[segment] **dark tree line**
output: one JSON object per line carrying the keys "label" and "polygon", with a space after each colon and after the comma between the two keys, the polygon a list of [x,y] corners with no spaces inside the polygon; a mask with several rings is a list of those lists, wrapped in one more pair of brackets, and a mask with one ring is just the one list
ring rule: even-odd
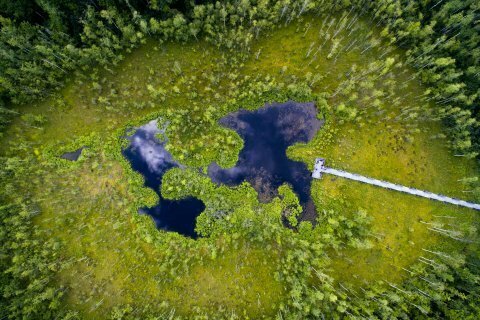
{"label": "dark tree line", "polygon": [[[0,15],[13,19],[18,23],[28,23],[32,25],[40,25],[45,27],[54,32],[62,32],[69,35],[79,42],[79,36],[83,29],[83,24],[79,18],[83,16],[89,7],[93,7],[97,11],[114,9],[125,14],[130,11],[135,10],[143,15],[153,15],[167,17],[170,11],[178,10],[185,13],[193,9],[195,1],[192,0],[155,0],[151,1],[137,0],[120,1],[116,0],[20,0],[13,1],[6,0],[0,0]],[[202,1],[196,1],[198,3]]]}

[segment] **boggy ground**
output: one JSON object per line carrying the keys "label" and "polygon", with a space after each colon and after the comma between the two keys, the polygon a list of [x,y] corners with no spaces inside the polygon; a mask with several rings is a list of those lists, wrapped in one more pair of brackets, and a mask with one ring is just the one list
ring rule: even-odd
{"label": "boggy ground", "polygon": [[[143,188],[140,175],[129,170],[126,162],[119,154],[119,140],[126,126],[143,124],[158,112],[175,119],[169,127],[169,150],[178,161],[204,168],[214,160],[222,167],[233,167],[242,145],[241,137],[216,122],[230,111],[222,107],[238,86],[243,76],[269,76],[288,83],[300,78],[308,81],[316,92],[328,91],[335,94],[339,85],[355,70],[365,70],[383,51],[379,48],[364,52],[360,42],[348,51],[328,57],[333,43],[321,35],[326,26],[320,17],[307,17],[255,40],[250,59],[234,68],[226,61],[221,51],[202,42],[182,44],[160,44],[152,40],[126,56],[124,61],[110,70],[97,70],[87,76],[73,75],[69,84],[50,99],[21,109],[25,113],[45,115],[38,124],[19,117],[6,134],[2,144],[3,154],[12,146],[17,154],[36,157],[33,165],[25,173],[25,180],[17,183],[40,205],[41,213],[35,221],[48,235],[62,240],[61,258],[67,265],[57,276],[58,283],[66,288],[66,304],[87,318],[104,318],[117,306],[129,304],[131,313],[149,310],[160,312],[166,306],[177,314],[188,315],[194,309],[206,314],[224,310],[257,318],[274,314],[285,299],[286,285],[276,274],[281,263],[282,247],[240,237],[238,233],[214,235],[212,239],[189,240],[173,233],[158,231],[155,237],[145,230],[154,228],[153,222],[136,211],[139,206],[152,205],[158,200],[153,191]],[[476,169],[471,161],[451,154],[441,136],[441,125],[421,113],[427,103],[418,97],[425,91],[416,79],[406,82],[413,73],[403,66],[393,69],[371,86],[351,88],[350,92],[340,92],[329,100],[332,109],[324,126],[310,143],[290,147],[288,154],[292,159],[304,161],[311,170],[317,156],[325,157],[329,166],[456,197],[469,199],[461,179],[474,173]],[[434,246],[449,250],[460,250],[464,245],[428,229],[431,223],[447,223],[451,228],[472,223],[476,212],[328,176],[312,184],[312,195],[320,215],[331,209],[352,218],[361,208],[372,218],[370,235],[371,249],[331,249],[330,275],[340,283],[363,285],[381,279],[399,283],[408,275],[402,270],[426,253],[421,249]],[[254,189],[244,185],[236,189],[192,186],[190,181],[179,181],[167,175],[162,188],[166,194],[182,188],[197,192],[213,190],[224,199],[204,192],[207,211],[225,200],[238,207],[259,207],[266,211],[278,212],[279,203],[260,204]],[[366,21],[359,21],[353,33],[347,30],[340,33],[342,48],[347,48],[355,38],[378,37]],[[78,162],[72,163],[53,157],[87,144]],[[404,115],[405,110],[417,108],[419,117]],[[202,230],[206,230],[209,218],[201,219]],[[401,61],[401,52],[394,51],[390,55]],[[326,45],[315,54],[318,43]]]}

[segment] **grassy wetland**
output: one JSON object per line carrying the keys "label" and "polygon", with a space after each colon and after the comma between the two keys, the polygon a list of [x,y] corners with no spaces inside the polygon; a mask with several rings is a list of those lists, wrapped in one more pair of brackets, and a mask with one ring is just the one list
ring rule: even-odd
{"label": "grassy wetland", "polygon": [[[478,67],[473,49],[465,53],[461,46],[479,42],[476,1],[419,4],[418,9],[407,3],[389,4],[355,1],[338,4],[328,1],[248,1],[162,7],[153,1],[147,10],[135,2],[126,6],[102,1],[81,11],[81,39],[64,39],[75,26],[68,25],[49,40],[29,38],[33,43],[17,76],[6,62],[2,89],[4,123],[0,137],[1,225],[0,317],[16,319],[205,319],[476,318],[479,314],[479,284],[478,211],[388,190],[329,175],[311,181],[309,196],[316,208],[308,214],[293,185],[284,183],[265,201],[260,194],[262,171],[258,184],[245,178],[234,186],[211,180],[208,167],[215,162],[221,169],[234,168],[248,142],[238,132],[222,124],[222,119],[239,111],[253,114],[266,106],[285,103],[314,104],[319,128],[310,139],[287,146],[286,157],[303,165],[311,172],[316,158],[326,158],[327,166],[480,204],[478,153]],[[152,173],[165,162],[165,153],[158,154],[158,141],[164,141],[164,148],[176,163],[160,174],[153,190],[124,154],[133,140],[127,136],[153,120],[165,131],[153,138],[142,156]],[[204,209],[195,219],[195,237],[176,232],[140,210],[191,197],[202,201]],[[14,26],[22,19],[20,13],[11,18],[2,12],[2,45],[13,51],[22,48],[12,40],[30,32]],[[82,149],[76,162],[61,156]],[[26,68],[31,54],[38,73]],[[432,14],[418,23],[418,11]],[[55,31],[54,14],[49,10],[51,29]],[[38,34],[47,31],[31,22]],[[71,10],[56,3],[57,10]],[[412,24],[401,25],[409,17]]]}

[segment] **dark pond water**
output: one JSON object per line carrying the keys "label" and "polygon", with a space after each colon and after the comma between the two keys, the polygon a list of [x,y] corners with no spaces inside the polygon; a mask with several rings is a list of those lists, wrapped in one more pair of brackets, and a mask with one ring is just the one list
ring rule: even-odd
{"label": "dark pond water", "polygon": [[63,159],[69,160],[72,161],[77,161],[81,154],[84,148],[85,147],[82,147],[72,152],[67,152],[61,155],[60,157]]}
{"label": "dark pond water", "polygon": [[124,156],[128,159],[131,164],[133,169],[141,173],[145,178],[145,185],[151,188],[159,195],[160,199],[159,203],[155,206],[150,208],[142,208],[141,212],[152,216],[158,228],[176,232],[194,238],[198,237],[195,231],[195,225],[196,217],[206,208],[201,200],[192,197],[180,200],[172,200],[164,199],[160,193],[162,180],[163,176],[169,169],[181,166],[164,147],[166,142],[166,138],[158,138],[158,134],[163,135],[164,129],[157,128],[157,121],[152,121],[147,124],[137,129],[134,134],[128,137],[131,142],[129,147],[123,151]]}
{"label": "dark pond water", "polygon": [[305,143],[311,140],[322,125],[321,121],[317,119],[317,110],[313,103],[298,103],[290,101],[286,103],[269,105],[252,112],[243,110],[231,114],[221,119],[220,123],[224,126],[234,130],[244,139],[244,146],[239,155],[239,159],[235,167],[226,169],[221,168],[213,162],[208,169],[208,174],[214,182],[220,183],[232,186],[237,185],[246,179],[258,192],[260,201],[267,202],[278,194],[278,187],[285,183],[289,183],[297,195],[304,210],[303,218],[310,219],[315,218],[315,210],[313,202],[310,196],[310,191],[312,178],[311,173],[303,162],[293,161],[286,156],[286,149],[290,146],[299,142]]}
{"label": "dark pond water", "polygon": [[[307,142],[312,139],[323,123],[316,118],[317,111],[313,103],[304,103],[289,102],[281,104],[272,104],[254,111],[238,111],[219,120],[223,126],[237,131],[244,141],[244,146],[239,155],[239,159],[235,167],[225,169],[212,162],[208,168],[208,176],[216,183],[234,186],[248,180],[258,192],[260,201],[267,202],[278,194],[278,187],[285,183],[290,184],[297,195],[304,210],[303,219],[311,219],[315,218],[315,209],[310,195],[311,181],[311,173],[304,163],[291,160],[286,156],[286,150],[289,146],[299,142]],[[133,169],[141,173],[145,178],[145,185],[153,189],[160,197],[159,204],[151,208],[143,208],[141,211],[152,216],[158,228],[177,232],[184,235],[196,238],[195,227],[196,218],[205,208],[204,202],[194,198],[173,201],[163,198],[160,193],[162,179],[165,172],[174,167],[182,167],[165,148],[164,128],[157,128],[157,121],[151,121],[127,137],[131,143],[122,153],[130,162]]]}

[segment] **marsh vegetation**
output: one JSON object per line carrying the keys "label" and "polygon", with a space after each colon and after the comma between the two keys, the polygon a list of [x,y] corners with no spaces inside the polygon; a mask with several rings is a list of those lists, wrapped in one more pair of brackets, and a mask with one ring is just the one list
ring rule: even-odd
{"label": "marsh vegetation", "polygon": [[480,202],[480,182],[478,178],[480,42],[477,1],[327,1],[323,0],[235,1],[196,3],[176,1],[53,1],[0,1],[0,138],[0,242],[0,318],[23,319],[146,319],[268,318],[285,319],[372,318],[476,318],[480,314],[478,212],[329,176],[313,181],[309,177],[316,157],[328,158],[329,166],[474,202]]}

